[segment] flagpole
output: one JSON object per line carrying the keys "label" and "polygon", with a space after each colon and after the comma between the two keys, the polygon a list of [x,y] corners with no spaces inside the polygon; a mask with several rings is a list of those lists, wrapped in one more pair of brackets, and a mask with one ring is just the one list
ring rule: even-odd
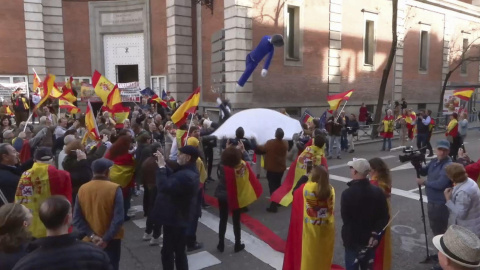
{"label": "flagpole", "polygon": [[[25,132],[29,121],[33,115],[33,111],[29,116],[26,122],[24,127],[23,132]],[[18,125],[20,124],[19,122]],[[32,124],[34,124],[33,122]]]}
{"label": "flagpole", "polygon": [[339,114],[338,115],[336,120],[334,121],[337,122],[340,116],[340,114],[343,110],[348,101],[347,99],[342,108],[343,109],[341,109]]}
{"label": "flagpole", "polygon": [[189,136],[190,129],[193,121],[194,116],[191,112],[189,115],[191,115],[191,118],[189,126],[187,132],[187,136],[185,141],[185,145],[187,145],[187,143]]}

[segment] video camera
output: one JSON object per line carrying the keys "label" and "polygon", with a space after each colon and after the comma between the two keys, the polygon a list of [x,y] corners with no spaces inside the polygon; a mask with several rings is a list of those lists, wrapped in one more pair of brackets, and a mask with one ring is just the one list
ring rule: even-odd
{"label": "video camera", "polygon": [[407,147],[403,149],[403,151],[404,155],[399,155],[399,158],[400,162],[404,163],[410,161],[412,165],[416,168],[422,167],[421,166],[421,164],[426,162],[425,158],[425,154],[421,153],[420,150],[414,150],[413,147]]}

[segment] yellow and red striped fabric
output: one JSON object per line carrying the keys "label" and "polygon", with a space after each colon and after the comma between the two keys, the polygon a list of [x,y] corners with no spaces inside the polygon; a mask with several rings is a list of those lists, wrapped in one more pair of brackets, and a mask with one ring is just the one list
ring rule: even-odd
{"label": "yellow and red striped fabric", "polygon": [[167,108],[168,106],[166,102],[157,95],[156,94],[152,96],[151,99],[151,100],[156,102],[162,106],[162,107]]}
{"label": "yellow and red striped fabric", "polygon": [[72,85],[73,79],[74,78],[70,77],[66,84],[62,87],[62,93],[60,97],[61,98],[66,100],[72,103],[77,101],[77,98],[73,92]]}
{"label": "yellow and red striped fabric", "polygon": [[44,84],[43,87],[42,98],[38,104],[34,107],[33,112],[35,112],[49,97],[54,87],[56,75],[48,74],[43,83]]}
{"label": "yellow and red striped fabric", "polygon": [[454,91],[453,95],[458,97],[463,100],[467,101],[470,100],[471,97],[474,92],[475,89],[471,88],[467,88],[469,89],[459,89]]}
{"label": "yellow and red striped fabric", "polygon": [[77,107],[68,101],[63,99],[59,99],[59,107],[67,109],[69,113],[73,114],[77,114],[78,113],[82,111]]}
{"label": "yellow and red striped fabric", "polygon": [[89,138],[93,140],[98,141],[100,140],[100,136],[97,125],[96,121],[90,101],[88,101],[87,110],[85,116],[85,123],[87,131],[82,142],[83,143],[85,143],[87,138]]}
{"label": "yellow and red striped fabric", "polygon": [[332,112],[337,110],[342,100],[348,100],[353,93],[354,89],[345,92],[333,95],[328,96],[327,99],[328,104],[329,102],[330,107],[330,111]]}
{"label": "yellow and red striped fabric", "polygon": [[33,83],[33,90],[35,93],[40,86],[41,88],[41,81],[39,77],[35,71],[34,70]]}
{"label": "yellow and red striped fabric", "polygon": [[[388,226],[375,251],[375,257],[373,266],[373,270],[377,270],[392,269],[392,243],[391,230],[391,226]],[[388,207],[389,211],[389,214],[391,214],[391,206],[390,202],[391,192],[391,186],[389,186],[383,182],[379,182],[376,177],[372,177],[370,181],[371,184],[377,186],[381,188],[387,198]]]}
{"label": "yellow and red striped fabric", "polygon": [[259,198],[262,193],[262,187],[248,163],[241,161],[241,163],[234,168],[224,166],[226,188],[227,190],[228,203],[230,210],[234,210],[245,207],[249,205]]}
{"label": "yellow and red striped fabric", "polygon": [[94,87],[96,95],[99,96],[103,103],[103,106],[107,106],[108,97],[109,95],[117,86],[112,83],[100,73],[96,70],[95,71],[92,77],[92,83]]}
{"label": "yellow and red striped fabric", "polygon": [[183,125],[186,121],[189,114],[191,114],[195,113],[195,112],[200,100],[200,87],[198,87],[189,97],[174,113],[171,118],[175,125],[179,126]]}

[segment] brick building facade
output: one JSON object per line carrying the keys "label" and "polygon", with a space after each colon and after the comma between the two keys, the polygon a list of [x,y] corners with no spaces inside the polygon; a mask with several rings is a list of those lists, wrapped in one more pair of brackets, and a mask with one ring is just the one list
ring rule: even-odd
{"label": "brick building facade", "polygon": [[[61,77],[72,76],[87,81],[96,68],[113,81],[137,79],[142,87],[150,86],[157,91],[165,88],[182,101],[197,85],[202,87],[202,106],[214,108],[217,96],[223,95],[230,99],[236,109],[251,107],[285,108],[298,116],[305,107],[317,115],[325,108],[327,95],[352,89],[356,90],[349,103],[352,112],[363,102],[372,106],[376,104],[379,86],[390,48],[392,36],[392,1],[378,0],[175,0],[136,0],[98,1],[76,0],[1,0],[0,17],[0,82],[23,76],[32,82],[33,68],[41,77],[49,72]],[[397,30],[398,40],[397,51],[387,87],[385,101],[406,98],[412,108],[427,107],[436,111],[444,76],[454,65],[459,50],[469,43],[480,43],[480,0],[399,0]],[[236,82],[244,70],[246,55],[256,46],[263,35],[282,34],[285,39],[285,47],[276,49],[267,77],[261,77],[262,62],[242,90],[235,91]],[[449,80],[451,85],[480,85],[480,62],[473,62],[458,69]],[[480,49],[473,45],[468,51],[468,55],[480,55]]]}

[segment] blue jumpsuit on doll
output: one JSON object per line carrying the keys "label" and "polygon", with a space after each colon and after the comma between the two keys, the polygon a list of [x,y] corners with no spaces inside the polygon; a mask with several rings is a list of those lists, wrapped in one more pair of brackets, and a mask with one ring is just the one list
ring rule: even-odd
{"label": "blue jumpsuit on doll", "polygon": [[246,68],[243,74],[240,78],[237,83],[242,87],[243,87],[261,60],[268,54],[267,58],[264,64],[264,69],[268,70],[274,53],[274,45],[270,41],[272,36],[265,35],[261,40],[257,47],[248,54],[246,58]]}

